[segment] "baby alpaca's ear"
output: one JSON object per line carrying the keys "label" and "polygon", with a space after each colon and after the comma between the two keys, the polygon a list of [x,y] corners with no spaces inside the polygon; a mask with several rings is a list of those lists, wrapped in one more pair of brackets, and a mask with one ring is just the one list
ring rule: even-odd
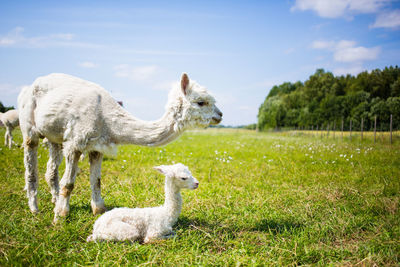
{"label": "baby alpaca's ear", "polygon": [[168,171],[168,167],[164,165],[159,165],[161,166],[157,166],[153,167],[154,169],[165,175],[167,175]]}

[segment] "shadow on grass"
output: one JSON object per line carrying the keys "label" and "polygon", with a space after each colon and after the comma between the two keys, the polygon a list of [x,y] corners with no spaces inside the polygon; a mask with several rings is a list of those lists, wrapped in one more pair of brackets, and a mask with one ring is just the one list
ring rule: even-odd
{"label": "shadow on grass", "polygon": [[103,159],[103,161],[116,161],[115,158],[111,157],[104,156]]}
{"label": "shadow on grass", "polygon": [[209,229],[220,228],[220,226],[216,224],[211,224],[204,220],[197,218],[191,219],[185,216],[180,216],[177,223],[174,227],[175,228],[180,229],[184,228],[183,229],[194,227],[192,226],[198,227],[205,228]]}
{"label": "shadow on grass", "polygon": [[273,235],[277,235],[283,233],[287,233],[291,234],[300,231],[304,228],[304,224],[287,220],[281,219],[283,220],[264,219],[255,223],[251,225],[240,225],[236,224],[232,225],[222,225],[218,223],[211,223],[199,218],[190,219],[182,215],[175,226],[178,229],[186,229],[190,228],[199,229],[203,230],[207,232],[213,232],[217,231],[222,232],[229,234],[236,235],[236,233],[244,232],[267,232]]}
{"label": "shadow on grass", "polygon": [[78,214],[85,213],[89,213],[91,214],[92,212],[90,204],[85,204],[82,203],[78,204],[70,205],[70,213],[68,214],[73,214],[77,213]]}
{"label": "shadow on grass", "polygon": [[[92,209],[90,204],[88,203],[78,203],[76,204],[71,204],[70,207],[70,215],[74,213],[78,213],[79,214],[83,213],[87,213],[92,215]],[[108,205],[106,205],[106,211],[109,211],[115,208],[119,208],[124,207],[116,204],[117,203],[111,203]],[[88,202],[90,201],[89,199]]]}
{"label": "shadow on grass", "polygon": [[259,231],[268,232],[273,234],[277,234],[285,232],[292,233],[293,233],[304,228],[303,224],[286,220],[276,220],[264,219],[260,221],[254,226],[254,227],[249,230],[254,231]]}

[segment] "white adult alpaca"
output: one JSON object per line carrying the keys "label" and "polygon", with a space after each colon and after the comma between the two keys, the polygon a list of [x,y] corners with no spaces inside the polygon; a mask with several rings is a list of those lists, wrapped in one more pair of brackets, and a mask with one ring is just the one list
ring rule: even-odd
{"label": "white adult alpaca", "polygon": [[17,110],[10,110],[2,114],[0,111],[0,119],[3,124],[6,128],[5,139],[5,146],[9,145],[8,146],[10,150],[11,149],[13,142],[13,138],[12,133],[13,129],[19,125],[19,121],[18,112]]}
{"label": "white adult alpaca", "polygon": [[182,204],[182,200],[180,192],[181,188],[196,189],[200,183],[194,178],[186,165],[179,163],[174,165],[163,165],[154,168],[165,175],[165,201],[162,206],[149,208],[116,208],[107,212],[98,218],[95,223],[93,229],[93,234],[88,237],[86,241],[143,241],[146,243],[159,239],[166,239],[174,236],[174,232],[172,231],[172,227],[177,221],[181,211]]}
{"label": "white adult alpaca", "polygon": [[[100,187],[101,166],[103,154],[115,150],[117,144],[132,144],[154,146],[163,145],[170,142],[179,136],[185,129],[195,127],[205,127],[211,124],[218,124],[222,118],[222,114],[215,104],[215,99],[207,93],[206,89],[193,81],[184,73],[181,78],[180,84],[174,87],[170,92],[165,114],[158,121],[143,121],[134,117],[124,109],[112,98],[110,94],[97,84],[64,74],[52,74],[36,79],[32,85],[23,89],[18,98],[20,125],[24,142],[24,151],[25,177],[29,207],[33,213],[38,212],[37,199],[38,176],[37,171],[37,149],[40,138],[46,137],[49,141],[49,159],[45,176],[53,197],[52,200],[55,204],[55,222],[59,216],[67,216],[69,212],[69,205],[70,195],[74,187],[77,165],[81,153],[85,152],[89,153],[90,171],[90,180],[92,192],[91,208],[94,214],[102,213],[106,210],[101,196]],[[65,171],[60,182],[61,189],[59,192],[58,168],[62,158],[62,151],[66,159]]]}

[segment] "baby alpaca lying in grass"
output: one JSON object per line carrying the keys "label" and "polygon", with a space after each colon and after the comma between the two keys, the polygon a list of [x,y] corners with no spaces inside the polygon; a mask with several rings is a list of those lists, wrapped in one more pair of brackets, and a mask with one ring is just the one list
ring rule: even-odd
{"label": "baby alpaca lying in grass", "polygon": [[174,234],[172,227],[176,222],[180,214],[182,205],[182,200],[180,192],[181,188],[196,189],[200,183],[192,175],[187,166],[179,163],[174,165],[162,165],[154,168],[165,175],[165,200],[164,205],[158,207],[144,208],[116,208],[105,213],[96,220],[94,227],[93,234],[88,237],[86,241],[99,241],[103,240],[118,241],[138,241],[146,243],[159,239],[166,239],[172,237]]}

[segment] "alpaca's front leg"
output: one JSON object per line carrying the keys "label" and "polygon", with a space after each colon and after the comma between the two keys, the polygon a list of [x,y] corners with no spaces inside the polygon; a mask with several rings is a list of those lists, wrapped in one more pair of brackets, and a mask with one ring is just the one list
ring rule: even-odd
{"label": "alpaca's front leg", "polygon": [[61,180],[60,183],[61,190],[60,190],[58,199],[56,203],[55,210],[54,208],[55,216],[54,221],[56,222],[59,217],[64,217],[68,215],[69,211],[69,204],[70,196],[74,187],[74,184],[78,165],[78,161],[81,154],[82,153],[78,151],[67,153],[66,158],[66,162],[65,171]]}
{"label": "alpaca's front leg", "polygon": [[13,144],[14,144],[13,139],[12,133],[13,129],[14,128],[10,128],[9,131],[9,149],[11,149]]}
{"label": "alpaca's front leg", "polygon": [[104,201],[101,197],[101,167],[103,156],[103,154],[95,151],[89,153],[90,169],[90,181],[91,185],[92,195],[91,203],[92,211],[94,215],[104,213],[106,210],[104,203]]}
{"label": "alpaca's front leg", "polygon": [[58,198],[59,192],[59,176],[58,169],[63,157],[62,154],[62,147],[61,145],[49,142],[49,159],[47,164],[47,168],[45,176],[46,181],[48,184],[50,188],[52,196],[52,203],[56,203]]}
{"label": "alpaca's front leg", "polygon": [[175,232],[174,231],[173,232],[171,227],[168,227],[162,231],[155,230],[151,231],[148,232],[144,239],[144,243],[150,243],[157,240],[163,240],[167,239],[172,238],[175,236]]}
{"label": "alpaca's front leg", "polygon": [[4,145],[7,146],[8,138],[8,136],[7,129],[4,136]]}
{"label": "alpaca's front leg", "polygon": [[29,207],[33,214],[38,212],[37,198],[38,176],[37,162],[37,157],[38,139],[29,138],[24,138],[25,145],[24,146],[24,154],[25,176],[25,188],[27,192],[28,202]]}

